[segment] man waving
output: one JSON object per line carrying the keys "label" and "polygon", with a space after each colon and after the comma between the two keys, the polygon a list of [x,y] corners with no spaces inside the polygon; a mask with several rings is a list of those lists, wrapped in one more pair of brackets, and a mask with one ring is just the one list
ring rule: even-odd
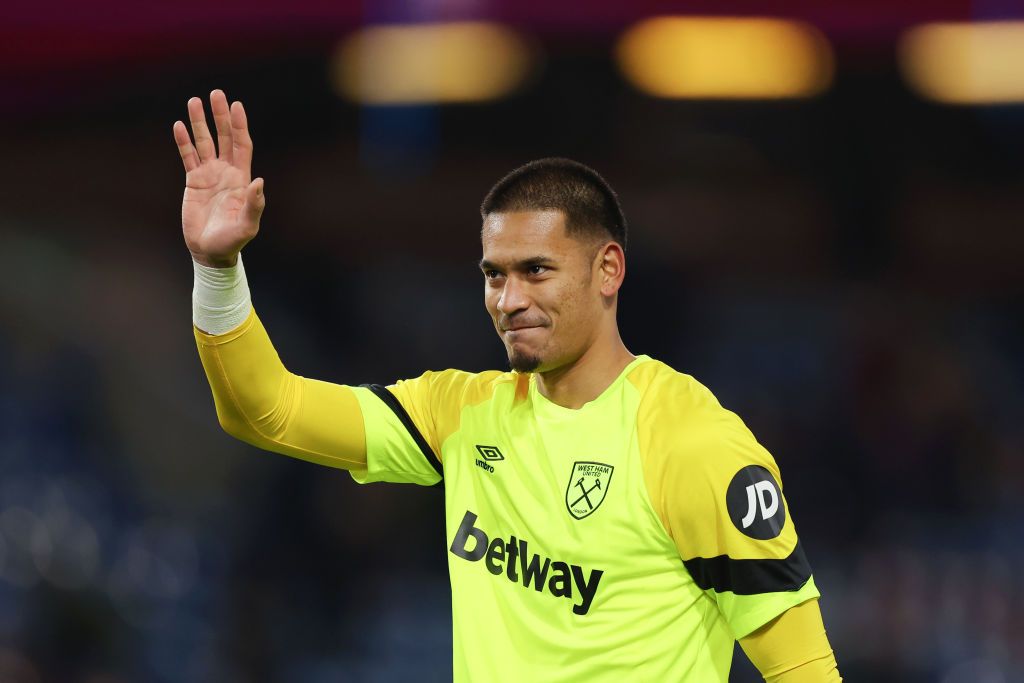
{"label": "man waving", "polygon": [[215,90],[210,99],[217,139],[215,144],[199,99],[188,102],[192,133],[179,121],[173,131],[187,174],[182,216],[185,240],[195,262],[194,333],[223,429],[261,448],[348,470],[359,483],[385,481],[444,486],[456,681],[726,681],[736,640],[768,681],[840,681],[818,608],[818,591],[786,501],[777,464],[736,415],[722,407],[706,387],[651,357],[631,354],[620,337],[616,316],[619,290],[625,277],[627,227],[616,194],[595,171],[568,159],[543,159],[526,164],[499,180],[481,203],[482,274],[485,306],[508,355],[511,370],[474,373],[448,369],[388,385],[344,386],[298,377],[284,368],[252,306],[239,251],[256,235],[265,202],[262,179],[251,180],[252,145],[243,106]]}

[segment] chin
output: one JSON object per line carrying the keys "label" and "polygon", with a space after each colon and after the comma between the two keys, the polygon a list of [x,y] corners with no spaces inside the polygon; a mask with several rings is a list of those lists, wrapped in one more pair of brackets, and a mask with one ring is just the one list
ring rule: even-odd
{"label": "chin", "polygon": [[521,373],[528,373],[536,371],[542,365],[543,359],[537,355],[525,352],[510,350],[508,356],[511,369]]}

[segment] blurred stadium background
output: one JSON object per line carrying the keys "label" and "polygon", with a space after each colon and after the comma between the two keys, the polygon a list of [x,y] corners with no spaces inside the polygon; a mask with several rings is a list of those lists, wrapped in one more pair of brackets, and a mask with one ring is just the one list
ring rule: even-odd
{"label": "blurred stadium background", "polygon": [[[188,98],[219,87],[246,104],[256,145],[255,173],[267,179],[268,208],[259,238],[245,250],[254,301],[288,367],[301,374],[339,382],[387,382],[431,368],[502,368],[506,362],[483,309],[478,271],[478,201],[499,175],[534,157],[564,154],[595,166],[619,190],[633,232],[620,319],[627,345],[696,376],[743,417],[781,465],[791,507],[824,594],[822,607],[841,669],[849,681],[1024,682],[1024,28],[1022,5],[1001,0],[826,3],[480,0],[125,2],[9,5],[0,15],[0,683],[170,681],[442,681],[450,678],[450,614],[440,493],[395,486],[357,487],[347,474],[256,451],[221,434],[190,332],[191,265],[179,229],[182,171],[170,133]],[[732,680],[758,680],[740,654]]]}

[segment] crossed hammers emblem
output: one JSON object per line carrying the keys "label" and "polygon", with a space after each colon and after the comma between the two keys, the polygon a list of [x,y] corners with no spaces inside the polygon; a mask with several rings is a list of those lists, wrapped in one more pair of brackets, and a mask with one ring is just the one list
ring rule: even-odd
{"label": "crossed hammers emblem", "polygon": [[601,483],[600,479],[595,479],[595,483],[589,488],[585,488],[584,483],[585,477],[580,477],[576,484],[583,494],[571,503],[570,507],[574,506],[585,499],[590,509],[595,508],[589,497],[590,493],[601,488]]}

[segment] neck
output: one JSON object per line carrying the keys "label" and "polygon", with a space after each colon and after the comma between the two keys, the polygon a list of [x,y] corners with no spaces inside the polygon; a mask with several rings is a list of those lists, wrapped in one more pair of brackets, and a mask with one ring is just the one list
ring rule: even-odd
{"label": "neck", "polygon": [[627,350],[615,328],[612,338],[591,345],[582,356],[573,362],[549,371],[536,373],[537,390],[547,399],[566,408],[577,409],[596,398],[620,375],[622,370],[636,357]]}

